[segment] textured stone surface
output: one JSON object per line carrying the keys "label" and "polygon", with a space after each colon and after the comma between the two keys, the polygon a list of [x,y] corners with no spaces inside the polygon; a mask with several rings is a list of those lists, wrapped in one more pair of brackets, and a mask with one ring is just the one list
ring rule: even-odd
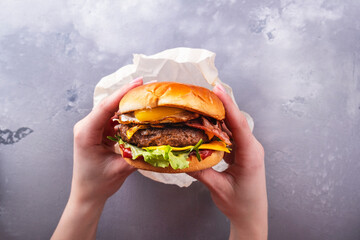
{"label": "textured stone surface", "polygon": [[[8,0],[0,2],[0,228],[0,239],[48,239],[59,219],[69,194],[72,170],[72,126],[91,110],[93,89],[100,78],[131,62],[132,53],[152,54],[168,48],[183,46],[205,48],[217,53],[216,63],[222,80],[232,86],[239,106],[251,114],[255,121],[255,134],[265,147],[269,204],[269,239],[360,239],[360,193],[359,189],[360,175],[360,68],[360,6],[358,1],[317,0],[249,1],[232,0],[202,1],[120,1],[35,1],[21,2]],[[98,239],[223,239],[228,235],[229,223],[213,204],[205,187],[198,183],[183,189],[154,182],[136,173],[129,177],[122,189],[108,201],[101,219],[98,232]]]}

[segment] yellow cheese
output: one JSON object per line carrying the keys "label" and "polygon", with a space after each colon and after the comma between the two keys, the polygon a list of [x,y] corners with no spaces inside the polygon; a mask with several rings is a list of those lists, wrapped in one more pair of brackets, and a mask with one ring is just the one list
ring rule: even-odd
{"label": "yellow cheese", "polygon": [[211,132],[204,130],[205,134],[207,135],[209,140],[211,140],[214,136],[215,135]]}
{"label": "yellow cheese", "polygon": [[[211,142],[200,145],[199,149],[206,149],[218,151],[223,151],[229,153],[230,153],[229,149],[227,148],[225,143],[223,142],[217,141],[213,141]],[[194,146],[188,146],[184,147],[171,147],[173,151],[182,151],[191,149]],[[147,149],[152,150],[164,148],[166,146],[151,146],[149,147],[143,147],[143,149]]]}
{"label": "yellow cheese", "polygon": [[193,146],[186,146],[184,147],[172,147],[172,150],[175,151],[182,151],[191,149]]}
{"label": "yellow cheese", "polygon": [[225,143],[221,141],[213,141],[209,143],[207,143],[200,145],[199,149],[207,149],[219,151],[223,151],[229,153],[230,153],[229,149],[227,148]]}
{"label": "yellow cheese", "polygon": [[130,139],[135,133],[137,131],[140,129],[144,129],[149,127],[145,125],[137,125],[131,128],[126,131],[127,138]]}
{"label": "yellow cheese", "polygon": [[163,119],[166,117],[181,113],[185,111],[185,110],[177,108],[171,107],[156,107],[156,108],[140,110],[135,111],[134,113],[136,118],[140,121],[146,122],[147,121],[155,121]]}

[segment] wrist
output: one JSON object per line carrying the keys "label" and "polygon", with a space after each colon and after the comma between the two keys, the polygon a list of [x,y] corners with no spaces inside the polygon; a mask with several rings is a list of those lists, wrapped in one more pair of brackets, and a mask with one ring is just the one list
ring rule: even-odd
{"label": "wrist", "polygon": [[69,203],[70,203],[83,208],[87,207],[91,207],[95,209],[97,209],[105,205],[107,198],[104,194],[98,193],[99,192],[95,190],[99,188],[98,186],[94,186],[94,184],[91,184],[81,183],[85,181],[78,180],[75,178],[73,178],[69,199]]}
{"label": "wrist", "polygon": [[268,228],[266,224],[258,223],[252,222],[254,223],[246,222],[247,221],[239,222],[231,221],[230,224],[230,234],[229,239],[232,240],[250,239],[259,240],[266,240],[267,238]]}
{"label": "wrist", "polygon": [[88,198],[82,197],[79,193],[78,195],[75,191],[71,191],[68,202],[68,206],[69,205],[74,208],[85,213],[86,212],[90,210],[93,211],[99,209],[102,211],[107,199],[95,198]]}
{"label": "wrist", "polygon": [[72,194],[71,193],[69,199],[59,223],[52,237],[53,240],[62,239],[96,239],[96,232],[99,220],[106,201],[83,201]]}

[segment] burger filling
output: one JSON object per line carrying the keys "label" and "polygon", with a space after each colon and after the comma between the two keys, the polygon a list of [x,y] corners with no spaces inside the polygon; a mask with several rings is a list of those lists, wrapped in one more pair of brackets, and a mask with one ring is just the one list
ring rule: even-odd
{"label": "burger filling", "polygon": [[204,117],[199,114],[182,109],[169,107],[158,107],[151,109],[139,110],[134,112],[123,114],[116,114],[113,119],[119,123],[115,128],[117,133],[114,140],[118,142],[123,152],[127,154],[133,159],[141,158],[150,164],[157,167],[168,167],[169,165],[174,169],[183,169],[189,166],[187,159],[190,155],[195,154],[199,161],[211,155],[212,151],[222,151],[229,152],[228,148],[231,144],[229,133],[223,122],[209,117]]}
{"label": "burger filling", "polygon": [[208,137],[203,130],[193,128],[186,126],[170,127],[165,125],[161,128],[151,127],[144,129],[137,130],[129,139],[127,132],[134,126],[130,125],[120,124],[117,127],[117,131],[119,135],[123,141],[130,143],[139,147],[145,147],[154,146],[169,145],[175,147],[181,147],[191,145],[195,145],[202,139],[203,142],[210,142]]}

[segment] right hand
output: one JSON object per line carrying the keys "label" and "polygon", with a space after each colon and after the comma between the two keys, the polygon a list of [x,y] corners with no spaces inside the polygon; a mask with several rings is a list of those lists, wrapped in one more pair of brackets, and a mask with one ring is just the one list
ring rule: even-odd
{"label": "right hand", "polygon": [[226,111],[226,122],[227,126],[232,133],[234,143],[232,152],[224,157],[229,166],[224,172],[218,172],[211,168],[188,174],[197,179],[207,186],[211,193],[212,199],[217,206],[229,219],[231,223],[230,239],[266,239],[268,230],[267,215],[268,206],[267,201],[264,159],[264,149],[251,132],[245,117],[236,106],[230,97],[221,85],[216,85],[213,90],[223,103]]}

